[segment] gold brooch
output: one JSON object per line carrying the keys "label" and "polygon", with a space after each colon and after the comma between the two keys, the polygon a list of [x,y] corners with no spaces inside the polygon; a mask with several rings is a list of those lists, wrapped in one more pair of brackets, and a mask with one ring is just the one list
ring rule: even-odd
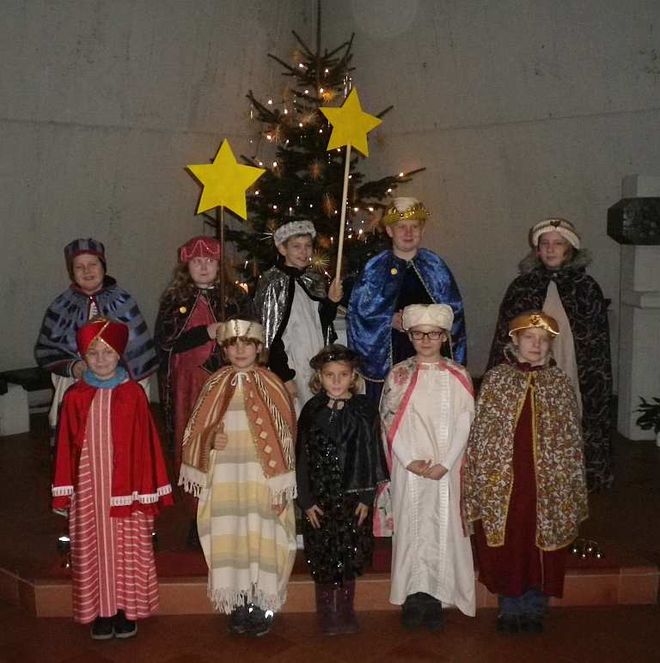
{"label": "gold brooch", "polygon": [[398,269],[396,267],[392,267],[390,271],[391,275],[395,276],[396,275],[398,274]]}
{"label": "gold brooch", "polygon": [[181,314],[185,314],[187,311],[187,307],[183,306],[182,305],[179,309],[179,311]]}

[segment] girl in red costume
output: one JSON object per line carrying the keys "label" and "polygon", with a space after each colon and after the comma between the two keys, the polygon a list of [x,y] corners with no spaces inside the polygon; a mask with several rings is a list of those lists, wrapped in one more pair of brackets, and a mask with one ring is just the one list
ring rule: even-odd
{"label": "girl in red costume", "polygon": [[[178,476],[181,465],[181,445],[185,428],[200,391],[209,377],[220,365],[221,359],[215,333],[223,319],[220,281],[222,276],[221,245],[216,238],[196,235],[179,248],[179,260],[170,283],[162,295],[155,327],[155,341],[159,355],[159,377],[160,399],[164,412],[168,443],[174,454],[174,475]],[[225,313],[235,314],[242,310],[249,314],[250,305],[246,296],[226,278],[228,296],[225,302]],[[185,499],[191,522],[187,543],[193,548],[199,545],[195,519],[197,504],[194,498]]]}
{"label": "girl in red costume", "polygon": [[82,376],[65,394],[60,415],[52,491],[53,510],[69,517],[73,579],[73,620],[84,624],[91,623],[92,639],[129,638],[137,633],[136,620],[148,617],[158,609],[158,588],[152,543],[153,520],[160,507],[172,504],[171,486],[168,481],[159,437],[150,412],[146,395],[137,382],[130,380],[125,369],[118,365],[129,338],[126,325],[98,317],[77,331],[77,345],[87,367]]}

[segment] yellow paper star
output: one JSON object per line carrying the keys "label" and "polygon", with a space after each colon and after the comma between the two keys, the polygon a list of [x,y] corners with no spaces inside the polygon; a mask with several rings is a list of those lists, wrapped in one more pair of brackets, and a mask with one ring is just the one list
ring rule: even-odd
{"label": "yellow paper star", "polygon": [[236,160],[228,141],[224,139],[212,164],[187,165],[187,168],[203,187],[197,210],[198,214],[212,209],[216,207],[226,207],[245,220],[247,216],[246,200],[245,195],[248,188],[264,173],[265,169],[239,164]]}
{"label": "yellow paper star", "polygon": [[329,150],[349,144],[366,157],[368,153],[367,133],[381,124],[382,120],[363,111],[361,107],[357,91],[354,87],[342,106],[338,108],[332,107],[320,107],[321,111],[326,117],[333,128],[327,148]]}

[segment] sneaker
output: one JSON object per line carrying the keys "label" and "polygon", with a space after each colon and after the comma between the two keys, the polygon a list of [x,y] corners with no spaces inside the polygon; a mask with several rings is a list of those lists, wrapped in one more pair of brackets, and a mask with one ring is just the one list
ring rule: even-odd
{"label": "sneaker", "polygon": [[114,619],[114,634],[116,638],[123,639],[131,638],[137,634],[137,623],[127,619],[123,610],[119,610]]}
{"label": "sneaker", "polygon": [[92,639],[97,640],[107,640],[113,638],[115,633],[114,628],[114,620],[110,617],[97,617],[92,624],[90,634]]}

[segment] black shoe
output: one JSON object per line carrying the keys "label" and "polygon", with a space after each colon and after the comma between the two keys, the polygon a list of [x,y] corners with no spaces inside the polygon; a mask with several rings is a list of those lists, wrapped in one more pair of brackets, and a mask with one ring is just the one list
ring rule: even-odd
{"label": "black shoe", "polygon": [[246,633],[249,629],[249,618],[247,606],[243,605],[234,608],[230,616],[229,625],[229,630],[231,634],[241,635]]}
{"label": "black shoe", "polygon": [[402,626],[407,629],[413,629],[421,626],[424,618],[424,607],[419,595],[420,594],[414,594],[407,597],[402,607],[402,619],[401,617]]}
{"label": "black shoe", "polygon": [[432,601],[428,601],[424,607],[424,613],[422,622],[425,627],[432,631],[439,630],[443,625],[443,620],[442,603],[434,598]]}
{"label": "black shoe", "polygon": [[137,623],[127,619],[123,610],[119,610],[114,619],[114,634],[116,638],[123,639],[131,638],[137,634]]}
{"label": "black shoe", "polygon": [[520,630],[520,620],[518,615],[504,614],[500,614],[497,618],[496,628],[497,632],[508,634],[517,634]]}
{"label": "black shoe", "polygon": [[105,640],[112,639],[115,634],[114,627],[114,619],[110,617],[97,617],[91,627],[90,635],[93,640]]}
{"label": "black shoe", "polygon": [[246,634],[252,637],[260,637],[267,634],[271,630],[274,617],[273,611],[269,610],[265,611],[258,607],[252,605],[248,607],[247,629]]}
{"label": "black shoe", "polygon": [[543,618],[536,616],[523,616],[520,621],[520,630],[529,633],[537,634],[543,632]]}

